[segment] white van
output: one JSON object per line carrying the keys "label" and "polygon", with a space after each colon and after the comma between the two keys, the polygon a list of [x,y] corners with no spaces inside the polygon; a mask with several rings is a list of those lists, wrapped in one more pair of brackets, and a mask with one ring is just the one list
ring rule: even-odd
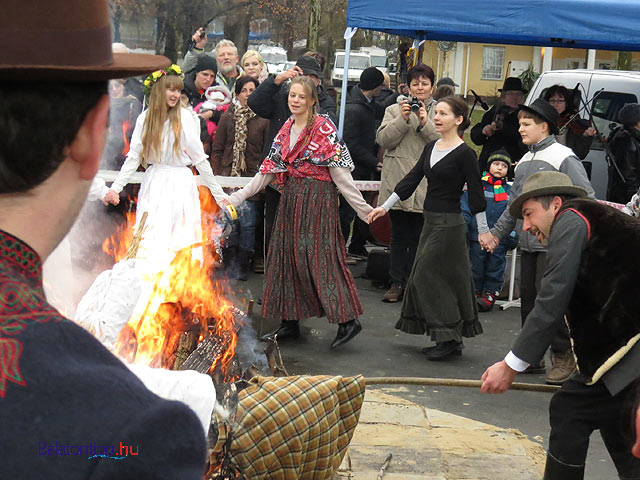
{"label": "white van", "polygon": [[[612,130],[620,125],[617,121],[617,115],[622,106],[628,103],[637,103],[640,96],[640,72],[607,70],[556,70],[542,73],[532,88],[525,103],[530,104],[537,98],[543,96],[546,90],[553,85],[559,84],[573,90],[577,85],[579,109],[580,117],[592,121],[599,134],[606,139]],[[607,190],[608,174],[605,149],[601,138],[595,137],[592,143],[590,152],[583,161],[598,199],[605,199]]]}
{"label": "white van", "polygon": [[378,47],[361,47],[360,52],[369,54],[371,62],[371,66],[375,67],[384,73],[388,73],[388,66],[387,53],[385,50]]}
{"label": "white van", "polygon": [[287,57],[287,51],[281,47],[266,45],[259,45],[258,50],[267,67],[268,73],[273,74],[277,74],[282,72],[285,70],[285,66],[288,60]]}
{"label": "white van", "polygon": [[[371,60],[369,54],[365,53],[350,52],[349,65],[347,80],[349,85],[353,85],[358,83],[363,70],[371,66]],[[345,52],[335,52],[334,64],[331,77],[333,86],[336,87],[341,87],[344,73],[344,68]]]}

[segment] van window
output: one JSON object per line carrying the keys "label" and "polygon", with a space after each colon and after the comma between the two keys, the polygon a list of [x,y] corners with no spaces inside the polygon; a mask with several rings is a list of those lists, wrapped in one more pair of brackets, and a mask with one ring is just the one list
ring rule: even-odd
{"label": "van window", "polygon": [[[364,70],[370,66],[370,60],[368,56],[360,56],[350,55],[349,65],[351,69],[360,69]],[[335,68],[344,68],[344,55],[337,55],[335,61]]]}
{"label": "van window", "polygon": [[[637,103],[637,96],[627,93],[613,92],[604,91],[597,96],[592,105],[592,111],[593,121],[597,128],[598,132],[606,138],[614,128],[620,125],[617,120],[618,113],[623,106],[628,103]],[[596,137],[592,145],[592,149],[600,150],[604,149],[602,143]]]}

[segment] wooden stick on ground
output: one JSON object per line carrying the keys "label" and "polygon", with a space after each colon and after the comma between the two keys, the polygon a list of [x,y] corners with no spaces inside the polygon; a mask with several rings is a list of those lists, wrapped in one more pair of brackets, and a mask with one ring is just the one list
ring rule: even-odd
{"label": "wooden stick on ground", "polygon": [[[366,385],[409,385],[459,387],[480,388],[483,382],[479,380],[473,380],[442,378],[402,377],[372,377],[370,378],[365,378]],[[509,389],[516,390],[538,392],[548,392],[552,393],[557,391],[561,387],[554,385],[537,384],[514,382]]]}
{"label": "wooden stick on ground", "polygon": [[389,465],[392,458],[392,454],[389,454],[382,465],[377,476],[377,480],[381,480],[383,477],[385,473],[386,469]]}

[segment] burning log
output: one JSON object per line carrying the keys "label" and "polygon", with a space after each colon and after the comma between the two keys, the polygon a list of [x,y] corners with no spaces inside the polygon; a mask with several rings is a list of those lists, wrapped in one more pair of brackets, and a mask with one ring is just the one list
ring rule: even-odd
{"label": "burning log", "polygon": [[271,341],[270,341],[264,351],[267,358],[267,362],[271,371],[273,376],[280,377],[289,375],[284,366],[280,351],[279,346],[276,339]]}
{"label": "burning log", "polygon": [[217,360],[221,358],[228,348],[231,338],[230,334],[224,333],[222,337],[214,334],[207,337],[197,346],[196,350],[191,353],[179,369],[181,370],[194,370],[200,373],[207,373]]}

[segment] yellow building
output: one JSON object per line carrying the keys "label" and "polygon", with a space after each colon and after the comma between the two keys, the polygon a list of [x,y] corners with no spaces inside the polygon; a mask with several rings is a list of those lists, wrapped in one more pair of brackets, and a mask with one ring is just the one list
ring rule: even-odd
{"label": "yellow building", "polygon": [[[550,70],[587,68],[606,69],[616,68],[617,52],[613,51],[539,47],[510,45],[428,41],[423,44],[422,61],[433,68],[437,79],[450,76],[458,84],[457,93],[464,94],[471,89],[485,97],[497,96],[505,78],[511,76],[517,76],[532,65],[535,72]],[[640,52],[632,52],[632,70],[640,70]]]}

